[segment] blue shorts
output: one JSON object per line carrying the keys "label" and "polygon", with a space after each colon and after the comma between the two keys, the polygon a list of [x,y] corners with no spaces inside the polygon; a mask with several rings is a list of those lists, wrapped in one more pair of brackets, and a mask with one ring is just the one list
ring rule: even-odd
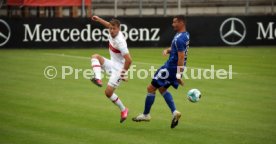
{"label": "blue shorts", "polygon": [[162,87],[169,88],[171,86],[172,86],[176,89],[177,89],[179,84],[178,83],[176,77],[177,69],[178,68],[174,67],[171,68],[164,65],[161,67],[160,67],[154,75],[154,78],[153,78],[151,83],[154,87],[158,88]]}

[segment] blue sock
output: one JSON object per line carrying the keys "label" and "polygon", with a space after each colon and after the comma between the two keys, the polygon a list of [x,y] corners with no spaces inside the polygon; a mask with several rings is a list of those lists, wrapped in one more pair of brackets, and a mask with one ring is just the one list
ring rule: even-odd
{"label": "blue sock", "polygon": [[172,95],[167,91],[162,94],[164,98],[172,113],[176,110],[176,109]]}
{"label": "blue sock", "polygon": [[155,94],[149,93],[148,93],[146,97],[145,106],[143,115],[144,114],[149,114],[150,112],[151,107],[154,102],[155,98]]}

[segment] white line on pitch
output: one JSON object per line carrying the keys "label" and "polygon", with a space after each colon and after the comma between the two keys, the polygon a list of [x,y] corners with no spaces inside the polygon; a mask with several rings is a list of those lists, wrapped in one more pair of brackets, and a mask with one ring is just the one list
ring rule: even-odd
{"label": "white line on pitch", "polygon": [[[81,59],[85,59],[87,60],[91,58],[87,57],[81,56],[70,55],[64,54],[50,53],[45,53],[43,54],[53,56],[65,57],[72,58]],[[140,64],[148,65],[152,66],[155,65],[157,66],[161,64],[152,63],[149,63],[136,61],[133,63]],[[186,67],[192,69],[209,70],[210,69],[195,67]],[[240,73],[234,72],[231,73],[234,74],[238,74]],[[215,72],[218,70],[214,70]]]}

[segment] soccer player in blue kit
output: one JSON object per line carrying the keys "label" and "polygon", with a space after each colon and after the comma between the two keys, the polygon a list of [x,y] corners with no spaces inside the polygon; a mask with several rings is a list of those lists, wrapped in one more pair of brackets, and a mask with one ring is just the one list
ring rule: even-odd
{"label": "soccer player in blue kit", "polygon": [[182,114],[178,111],[176,109],[173,98],[171,94],[167,89],[172,86],[176,89],[178,88],[179,84],[183,86],[183,81],[181,80],[183,71],[186,65],[188,46],[189,48],[189,41],[190,37],[188,32],[186,30],[186,20],[184,16],[179,15],[174,17],[172,25],[175,31],[177,32],[172,40],[171,47],[164,50],[163,53],[164,56],[170,54],[169,58],[165,64],[161,67],[158,70],[155,74],[153,80],[152,78],[151,84],[148,85],[147,90],[147,94],[145,102],[144,112],[133,118],[132,120],[137,122],[144,121],[150,121],[151,118],[150,113],[151,106],[153,105],[155,98],[155,93],[157,89],[164,98],[172,113],[172,117],[171,128],[175,128],[178,124],[178,122]]}

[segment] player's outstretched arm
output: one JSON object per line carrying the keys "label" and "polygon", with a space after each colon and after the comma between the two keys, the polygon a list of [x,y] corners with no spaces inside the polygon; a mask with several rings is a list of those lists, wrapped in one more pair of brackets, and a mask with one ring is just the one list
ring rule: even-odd
{"label": "player's outstretched arm", "polygon": [[170,52],[171,51],[171,47],[168,48],[163,50],[163,56],[167,56]]}
{"label": "player's outstretched arm", "polygon": [[91,20],[98,22],[107,28],[111,27],[110,26],[110,23],[106,21],[98,16],[91,16]]}

